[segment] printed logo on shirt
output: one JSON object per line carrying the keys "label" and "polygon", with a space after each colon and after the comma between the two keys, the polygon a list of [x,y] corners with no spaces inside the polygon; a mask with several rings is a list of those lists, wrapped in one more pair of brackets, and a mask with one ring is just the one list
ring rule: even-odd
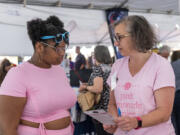
{"label": "printed logo on shirt", "polygon": [[124,90],[129,90],[131,86],[131,84],[132,83],[128,82],[124,84]]}
{"label": "printed logo on shirt", "polygon": [[117,106],[121,109],[122,115],[136,116],[142,114],[143,114],[143,104],[142,104],[140,99],[139,101],[138,93],[136,89],[137,89],[137,87],[133,85],[129,82],[128,82],[123,85],[119,86],[118,84],[117,89],[115,89],[115,94]]}

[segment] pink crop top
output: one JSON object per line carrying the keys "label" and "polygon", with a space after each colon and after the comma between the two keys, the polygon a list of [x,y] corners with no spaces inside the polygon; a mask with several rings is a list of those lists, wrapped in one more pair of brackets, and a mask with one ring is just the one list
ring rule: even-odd
{"label": "pink crop top", "polygon": [[61,118],[65,117],[70,116],[70,114],[68,110],[69,109],[76,103],[77,99],[75,92],[71,87],[70,88],[69,82],[63,69],[59,66],[52,66],[51,68],[47,69],[40,68],[29,63],[30,62],[26,62],[16,67],[11,69],[8,73],[3,82],[0,89],[0,95],[5,95],[19,97],[25,97],[27,98],[27,102],[24,109],[21,119],[32,121],[32,122],[43,123]]}

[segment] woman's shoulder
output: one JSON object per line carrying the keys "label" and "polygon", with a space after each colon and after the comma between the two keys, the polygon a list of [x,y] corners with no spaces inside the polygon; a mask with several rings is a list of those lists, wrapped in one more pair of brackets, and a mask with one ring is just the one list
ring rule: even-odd
{"label": "woman's shoulder", "polygon": [[111,69],[111,66],[108,64],[101,64],[100,66],[103,72],[106,73],[110,73]]}
{"label": "woman's shoulder", "polygon": [[100,72],[101,70],[101,66],[95,66],[97,65],[93,66],[93,72]]}
{"label": "woman's shoulder", "polygon": [[54,65],[51,67],[55,70],[60,70],[61,71],[65,69],[60,65]]}
{"label": "woman's shoulder", "polygon": [[14,79],[17,81],[18,80],[22,80],[20,81],[24,80],[24,77],[26,77],[26,72],[27,74],[28,70],[26,70],[26,63],[23,63],[16,66],[17,67],[12,67],[8,72],[5,78],[7,78],[11,80],[15,80]]}
{"label": "woman's shoulder", "polygon": [[171,65],[169,61],[163,57],[159,55],[156,53],[152,53],[153,57],[152,55],[153,60],[151,61],[154,63],[151,63],[155,66],[156,65],[158,67],[170,66]]}
{"label": "woman's shoulder", "polygon": [[112,67],[114,68],[118,68],[127,61],[128,61],[129,57],[130,56],[127,56],[116,60]]}
{"label": "woman's shoulder", "polygon": [[14,72],[19,73],[25,72],[25,68],[26,69],[28,65],[27,66],[27,62],[24,62],[20,64],[15,67],[11,68],[10,71],[10,72]]}

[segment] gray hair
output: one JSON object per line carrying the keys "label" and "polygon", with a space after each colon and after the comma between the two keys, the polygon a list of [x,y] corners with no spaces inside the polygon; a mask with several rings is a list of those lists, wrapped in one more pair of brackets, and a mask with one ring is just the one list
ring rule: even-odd
{"label": "gray hair", "polygon": [[157,43],[157,39],[155,34],[151,26],[147,20],[142,16],[132,15],[134,16],[128,16],[119,21],[118,21],[114,23],[114,27],[115,27],[121,23],[124,23],[126,26],[126,31],[131,35],[133,42],[134,40],[135,45],[135,49],[139,51],[140,52],[146,52],[154,47]]}
{"label": "gray hair", "polygon": [[169,46],[166,45],[162,45],[164,46],[160,47],[158,52],[160,53],[160,54],[165,52],[170,53],[171,50]]}
{"label": "gray hair", "polygon": [[96,46],[94,50],[94,56],[96,60],[102,64],[111,64],[112,62],[111,58],[110,53],[107,47],[102,45],[98,45],[100,46]]}
{"label": "gray hair", "polygon": [[80,50],[80,46],[75,46],[77,47],[75,48]]}

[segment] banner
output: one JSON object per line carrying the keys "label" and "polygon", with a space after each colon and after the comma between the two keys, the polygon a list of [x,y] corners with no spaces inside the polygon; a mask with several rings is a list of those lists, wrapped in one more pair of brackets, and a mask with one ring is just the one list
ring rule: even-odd
{"label": "banner", "polygon": [[121,20],[123,17],[128,16],[128,9],[122,8],[110,8],[112,9],[107,9],[106,12],[106,19],[108,23],[109,27],[110,38],[111,38],[112,43],[115,53],[117,59],[122,58],[122,56],[118,50],[118,49],[114,44],[114,31],[112,27],[112,24],[117,21]]}

